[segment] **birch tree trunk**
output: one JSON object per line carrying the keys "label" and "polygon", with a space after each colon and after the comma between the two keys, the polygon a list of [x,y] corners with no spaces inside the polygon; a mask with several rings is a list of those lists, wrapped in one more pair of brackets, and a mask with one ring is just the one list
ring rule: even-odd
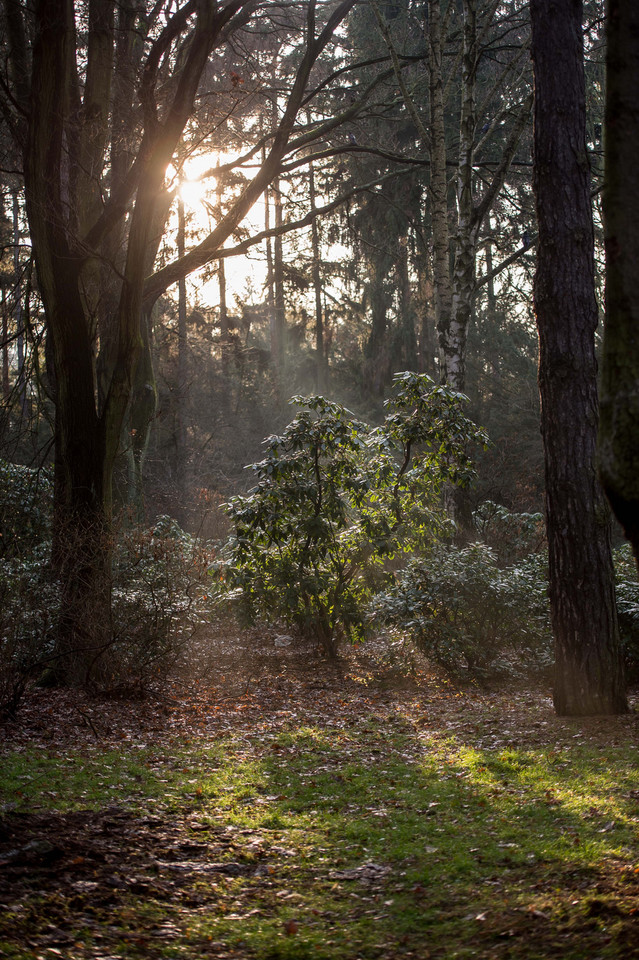
{"label": "birch tree trunk", "polygon": [[463,0],[463,36],[461,106],[459,141],[459,161],[457,173],[457,218],[451,304],[448,320],[441,328],[442,370],[442,379],[450,388],[463,392],[465,385],[465,363],[466,343],[472,312],[475,282],[475,258],[477,237],[480,224],[476,222],[473,200],[473,168],[475,119],[475,89],[477,58],[476,0]]}
{"label": "birch tree trunk", "polygon": [[445,124],[443,92],[441,12],[441,0],[429,0],[429,27],[428,31],[431,147],[430,154],[430,190],[432,206],[433,260],[433,275],[435,314],[440,344],[440,369],[443,382],[446,377],[446,364],[444,346],[446,342],[452,307],[452,293],[450,267],[450,247]]}

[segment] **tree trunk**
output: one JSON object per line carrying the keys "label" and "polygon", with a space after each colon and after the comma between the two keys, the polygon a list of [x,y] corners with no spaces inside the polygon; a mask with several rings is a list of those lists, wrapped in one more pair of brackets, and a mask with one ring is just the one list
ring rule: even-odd
{"label": "tree trunk", "polygon": [[8,307],[5,289],[3,285],[2,290],[2,388],[3,404],[8,405],[10,394],[9,367],[8,328]]}
{"label": "tree trunk", "polygon": [[[315,303],[315,338],[316,360],[316,389],[319,394],[324,394],[328,387],[328,369],[324,338],[324,323],[322,299],[321,266],[319,227],[316,216],[312,219],[311,230],[312,277]],[[311,212],[316,211],[316,193],[314,168],[312,161],[309,166],[309,199]]]}
{"label": "tree trunk", "polygon": [[[186,430],[186,416],[188,345],[187,320],[186,278],[182,278],[178,283],[178,338],[176,408],[176,466],[175,475],[180,496],[183,498],[185,494],[186,465],[187,455]],[[185,250],[185,212],[183,199],[178,195],[178,215],[177,248],[178,256],[184,256]]]}
{"label": "tree trunk", "polygon": [[25,366],[25,336],[21,294],[22,290],[20,271],[20,242],[18,194],[14,191],[12,206],[13,228],[13,260],[15,284],[14,316],[17,339],[17,383],[19,395],[19,406],[22,417],[26,419],[28,415],[26,397]]}
{"label": "tree trunk", "polygon": [[618,632],[610,542],[609,514],[595,470],[595,446],[598,414],[594,336],[598,317],[594,290],[593,229],[590,196],[590,175],[586,144],[581,0],[531,0],[532,46],[535,82],[534,185],[539,232],[538,261],[534,295],[540,346],[539,383],[542,409],[541,426],[545,454],[546,520],[549,549],[549,591],[556,660],[554,694],[555,710],[561,715],[612,714],[627,710]]}
{"label": "tree trunk", "polygon": [[390,379],[390,359],[388,345],[388,322],[389,296],[385,283],[387,272],[390,266],[386,251],[373,251],[369,272],[368,294],[371,310],[371,328],[365,349],[366,356],[368,360],[371,379],[371,386],[374,392],[381,395]]}
{"label": "tree trunk", "polygon": [[639,328],[639,296],[636,289],[639,272],[639,167],[636,160],[639,147],[639,105],[637,99],[637,79],[639,75],[639,6],[635,0],[608,0],[605,159],[606,176],[603,201],[606,253],[606,320],[604,340],[599,448],[600,470],[605,490],[639,563],[639,444],[637,434],[639,419],[639,350],[637,346],[637,332]]}
{"label": "tree trunk", "polygon": [[395,369],[406,369],[415,370],[418,364],[418,355],[412,287],[410,279],[408,237],[400,237],[399,240],[395,267],[397,276],[398,292],[399,320],[397,335],[399,349],[395,352],[398,365]]}
{"label": "tree trunk", "polygon": [[[273,244],[273,278],[274,300],[275,349],[273,358],[279,381],[283,373],[286,353],[286,330],[285,307],[284,274],[283,244],[281,235],[276,235]],[[279,177],[273,181],[272,193],[274,204],[274,225],[276,229],[283,225],[283,212],[281,188]]]}
{"label": "tree trunk", "polygon": [[436,318],[432,261],[429,249],[423,259],[417,263],[418,275],[418,284],[417,307],[419,319],[419,345],[418,366],[419,372],[425,373],[434,378],[436,374],[436,355],[437,351],[436,334]]}
{"label": "tree trunk", "polygon": [[475,285],[475,261],[477,237],[480,225],[475,216],[473,200],[473,172],[475,117],[475,95],[477,56],[476,25],[476,0],[463,0],[463,15],[462,96],[460,123],[459,158],[457,177],[457,225],[455,243],[455,260],[452,281],[452,299],[447,324],[442,327],[442,379],[450,388],[462,392],[465,387],[465,364],[466,342],[471,318]]}
{"label": "tree trunk", "polygon": [[429,69],[431,144],[430,161],[430,192],[432,200],[433,272],[435,314],[441,347],[440,368],[443,383],[446,377],[446,366],[443,347],[451,316],[452,292],[450,270],[450,238],[448,220],[448,193],[446,159],[445,121],[443,94],[441,19],[441,0],[429,0]]}

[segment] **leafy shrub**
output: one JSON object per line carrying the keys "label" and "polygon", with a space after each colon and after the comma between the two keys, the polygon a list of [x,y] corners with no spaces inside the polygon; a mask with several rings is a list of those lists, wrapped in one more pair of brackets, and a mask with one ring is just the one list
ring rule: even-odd
{"label": "leafy shrub", "polygon": [[49,539],[51,535],[51,522],[53,491],[53,481],[49,468],[37,470],[0,460],[0,557],[24,557],[40,543]]}
{"label": "leafy shrub", "polygon": [[250,620],[269,617],[281,619],[320,643],[329,655],[335,655],[341,636],[356,642],[364,637],[366,603],[370,596],[370,571],[399,550],[408,550],[430,539],[446,525],[439,501],[443,483],[465,483],[473,475],[467,446],[486,437],[460,412],[464,398],[419,374],[405,373],[395,376],[395,394],[387,404],[384,425],[374,429],[353,417],[344,407],[319,396],[291,399],[301,409],[282,435],[267,438],[265,459],[251,466],[257,482],[247,495],[233,498],[226,507],[235,531],[227,546],[225,560],[215,567],[225,595],[235,599]]}
{"label": "leafy shrub", "polygon": [[[496,550],[488,544],[480,542],[464,547],[438,545],[425,557],[412,559],[405,570],[396,575],[392,584],[376,596],[371,605],[371,615],[374,622],[391,626],[414,642],[423,653],[452,673],[469,672],[477,677],[516,676],[547,671],[553,661],[553,646],[547,590],[547,557],[545,552],[529,553],[513,563],[503,564]],[[614,550],[617,604],[621,638],[628,679],[635,682],[639,676],[639,585],[634,557],[628,543]],[[492,522],[519,533],[511,550],[517,554],[538,538],[538,514],[517,515],[488,503],[488,534]]]}
{"label": "leafy shrub", "polygon": [[545,544],[545,525],[542,513],[512,512],[503,506],[492,501],[483,501],[478,507],[473,515],[475,529],[480,539],[494,549],[500,565],[507,565],[541,550]]}
{"label": "leafy shrub", "polygon": [[625,543],[614,551],[614,558],[616,577],[616,584],[617,606],[621,639],[628,679],[635,682],[639,679],[639,583],[637,579],[637,566],[629,544]]}
{"label": "leafy shrub", "polygon": [[21,557],[0,558],[0,716],[14,715],[29,681],[38,676],[50,661],[54,651],[55,633],[59,610],[58,584],[52,580],[48,563],[50,546],[47,542],[36,545],[29,558]]}
{"label": "leafy shrub", "polygon": [[134,527],[125,531],[118,540],[114,556],[112,603],[113,628],[111,646],[105,653],[101,671],[108,686],[130,691],[142,691],[151,683],[184,665],[190,643],[202,628],[210,623],[211,613],[210,584],[208,570],[214,558],[212,545],[188,534],[170,516],[159,517],[152,529]]}
{"label": "leafy shrub", "polygon": [[413,558],[388,589],[375,598],[371,610],[374,621],[403,630],[430,659],[454,674],[464,671],[478,678],[503,675],[517,676],[546,670],[552,664],[552,642],[547,595],[546,561],[543,555],[531,555],[516,564],[501,569],[492,548],[481,542],[464,547],[437,545],[426,558]]}
{"label": "leafy shrub", "polygon": [[[209,626],[211,614],[209,567],[213,559],[212,548],[181,530],[175,521],[162,516],[151,530],[134,527],[123,531],[116,543],[113,567],[112,604],[112,628],[108,638],[82,672],[89,687],[138,694],[185,663],[190,644],[204,625]],[[50,570],[50,540],[34,546],[30,558],[16,557],[0,558],[0,714],[14,714],[29,680],[47,675],[47,668],[56,664],[56,639],[60,608],[60,592]]]}

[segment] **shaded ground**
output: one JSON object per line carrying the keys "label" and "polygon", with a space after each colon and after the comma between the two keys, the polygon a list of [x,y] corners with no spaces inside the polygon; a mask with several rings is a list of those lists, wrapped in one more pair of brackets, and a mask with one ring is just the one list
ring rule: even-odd
{"label": "shaded ground", "polygon": [[[404,680],[368,655],[352,655],[336,668],[271,642],[239,663],[221,661],[215,681],[172,688],[170,695],[137,703],[96,701],[69,692],[31,691],[17,722],[4,729],[3,752],[40,751],[62,764],[68,757],[139,753],[155,784],[155,794],[135,784],[136,773],[99,808],[74,809],[61,790],[25,777],[6,792],[0,822],[0,956],[27,960],[56,957],[101,959],[175,957],[450,957],[639,957],[639,846],[639,783],[636,767],[623,760],[624,779],[598,792],[624,813],[623,831],[604,859],[588,859],[577,846],[605,840],[618,828],[605,804],[582,810],[525,781],[522,756],[542,757],[561,773],[574,756],[624,756],[637,747],[638,715],[604,720],[556,719],[546,692],[486,693],[459,689],[440,678],[423,675],[415,682]],[[519,842],[509,842],[507,811],[533,807],[549,818],[563,851],[573,845],[580,856],[525,854]],[[205,795],[196,768],[213,760],[198,751],[218,744],[237,766],[259,765],[261,777]],[[384,834],[409,814],[436,826],[413,852],[409,843],[400,859],[384,859]],[[412,772],[424,757],[436,756],[444,793],[424,793],[421,808],[407,788]],[[456,884],[446,888],[446,831],[457,829],[472,868],[458,864]],[[473,820],[489,799],[500,813],[495,840],[472,842]],[[345,836],[311,835],[324,810],[340,816]],[[472,755],[475,770],[491,769],[490,783],[472,777],[462,758]],[[347,810],[362,821],[362,834],[347,835]],[[452,826],[444,820],[447,799],[460,805]],[[298,797],[304,783],[318,795],[313,807]],[[383,802],[373,797],[375,781],[388,783]],[[301,737],[300,729],[331,733],[323,742],[317,733]],[[424,857],[433,861],[431,875],[421,865]],[[181,773],[182,793],[170,792]],[[365,845],[367,828],[377,844]],[[277,925],[261,934],[260,923]],[[357,781],[362,769],[373,779]]]}

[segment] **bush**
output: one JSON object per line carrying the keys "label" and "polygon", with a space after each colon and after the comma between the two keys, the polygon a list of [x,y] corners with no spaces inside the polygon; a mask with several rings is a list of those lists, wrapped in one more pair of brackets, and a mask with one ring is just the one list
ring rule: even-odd
{"label": "bush", "polygon": [[[114,552],[112,602],[112,628],[109,638],[95,654],[94,661],[83,668],[84,682],[95,689],[141,694],[152,684],[186,664],[191,642],[202,628],[209,625],[212,611],[208,570],[214,558],[212,547],[187,534],[169,517],[161,517],[152,529],[128,528],[118,538]],[[0,714],[14,715],[29,680],[55,675],[56,651],[57,628],[60,612],[60,591],[50,569],[51,542],[46,540],[33,547],[29,557],[14,556],[0,559]]]}
{"label": "bush", "polygon": [[467,450],[472,441],[485,441],[484,435],[461,414],[464,397],[434,383],[424,375],[406,373],[395,376],[395,395],[387,402],[385,423],[374,430],[354,417],[343,407],[320,396],[291,399],[301,410],[281,436],[267,438],[266,459],[251,466],[257,482],[247,495],[233,498],[226,509],[236,531],[227,544],[225,560],[215,567],[224,597],[236,600],[249,620],[270,617],[282,620],[318,642],[330,656],[335,655],[342,636],[354,642],[363,639],[372,570],[397,552],[430,541],[446,524],[439,502],[443,483],[466,483],[473,473]]}
{"label": "bush", "polygon": [[544,518],[541,513],[513,512],[501,505],[491,501],[483,501],[477,508],[473,515],[474,526],[479,538],[495,550],[500,565],[507,565],[539,552],[545,547],[546,539]]}
{"label": "bush", "polygon": [[[469,673],[477,677],[521,676],[548,672],[553,660],[553,645],[547,589],[547,557],[545,551],[522,555],[527,547],[539,542],[541,516],[536,514],[513,514],[496,504],[488,503],[479,507],[480,528],[493,543],[506,545],[505,531],[512,531],[512,543],[500,552],[491,545],[481,542],[464,547],[438,545],[424,558],[414,558],[386,590],[377,595],[371,605],[371,616],[374,622],[391,626],[410,640],[433,661],[454,674]],[[628,680],[639,680],[639,585],[634,557],[628,543],[614,550],[617,604],[621,639]],[[520,555],[518,562],[503,563],[503,556]]]}
{"label": "bush", "polygon": [[42,542],[50,539],[53,495],[53,482],[51,472],[48,468],[37,470],[0,460],[0,557],[6,558],[26,556]]}
{"label": "bush", "polygon": [[635,682],[639,680],[639,584],[637,578],[637,566],[629,544],[625,543],[614,551],[614,559],[616,575],[616,584],[617,606],[622,647],[628,680]]}
{"label": "bush", "polygon": [[101,670],[109,687],[141,692],[153,682],[186,665],[190,643],[202,628],[211,622],[212,604],[208,571],[214,559],[213,546],[188,534],[171,517],[159,517],[152,529],[134,527],[124,532],[117,542],[113,567],[113,588],[112,599],[113,629],[111,646],[103,655]]}
{"label": "bush", "polygon": [[375,598],[370,611],[375,622],[392,626],[405,633],[429,659],[455,674],[465,673],[481,679],[500,676],[522,676],[546,671],[552,665],[552,637],[548,610],[546,562],[543,555],[532,555],[513,565],[501,569],[492,548],[481,542],[462,547],[437,545],[427,558],[413,558],[390,587]]}
{"label": "bush", "polygon": [[41,674],[53,655],[59,607],[58,585],[52,580],[48,563],[51,546],[46,542],[35,546],[29,558],[18,557],[0,558],[0,716],[14,716],[28,683]]}

